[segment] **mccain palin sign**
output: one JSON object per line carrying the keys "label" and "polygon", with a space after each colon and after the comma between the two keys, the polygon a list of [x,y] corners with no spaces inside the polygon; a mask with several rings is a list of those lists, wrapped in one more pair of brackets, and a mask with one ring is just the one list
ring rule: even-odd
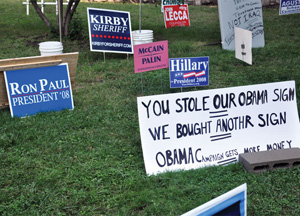
{"label": "mccain palin sign", "polygon": [[112,10],[101,9],[91,8],[87,8],[89,29],[90,47],[90,51],[108,52],[119,53],[133,53],[131,33],[131,26],[130,13],[128,12]]}
{"label": "mccain palin sign", "polygon": [[192,87],[209,85],[209,57],[193,57],[191,58],[170,58],[169,61],[170,83],[170,87],[173,88]]}
{"label": "mccain palin sign", "polygon": [[74,109],[70,79],[69,74],[68,65],[64,63],[59,65],[46,67],[25,69],[18,70],[6,71],[4,73],[11,113],[12,117],[23,117],[36,114],[40,112],[57,111],[65,109]]}

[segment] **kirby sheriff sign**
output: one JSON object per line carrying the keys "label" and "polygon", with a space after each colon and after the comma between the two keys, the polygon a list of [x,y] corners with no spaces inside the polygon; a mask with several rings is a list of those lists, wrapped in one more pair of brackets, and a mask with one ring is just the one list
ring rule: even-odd
{"label": "kirby sheriff sign", "polygon": [[91,8],[87,8],[89,29],[90,47],[91,51],[107,52],[122,53],[127,53],[131,54],[133,53],[131,33],[131,26],[130,13],[128,12],[109,10]]}

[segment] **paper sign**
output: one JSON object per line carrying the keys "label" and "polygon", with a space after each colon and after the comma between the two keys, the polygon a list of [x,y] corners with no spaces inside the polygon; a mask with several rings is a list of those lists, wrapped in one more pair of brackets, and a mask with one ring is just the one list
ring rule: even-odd
{"label": "paper sign", "polygon": [[161,5],[161,12],[164,12],[164,6],[169,5],[177,5],[184,4],[184,0],[162,0]]}
{"label": "paper sign", "polygon": [[300,147],[300,129],[296,98],[296,90],[294,81],[218,89],[141,97],[137,97],[140,132],[146,173],[150,175],[168,171],[193,169],[213,165],[221,165],[236,162],[240,153],[244,153],[295,147]]}
{"label": "paper sign", "polygon": [[260,47],[264,47],[265,43],[264,36],[263,20],[261,0],[218,0],[219,15],[221,32],[222,44],[222,48],[228,50],[235,50],[235,37],[234,28],[235,26],[252,32],[253,41],[252,42],[252,47],[255,48]]}
{"label": "paper sign", "polygon": [[55,111],[66,109],[72,109],[74,108],[72,95],[71,84],[69,76],[68,64],[61,64],[57,66],[53,66],[37,68],[17,70],[7,71],[4,72],[6,87],[8,95],[11,113],[12,117],[24,117],[28,115],[33,115],[40,112]]}
{"label": "paper sign", "polygon": [[247,214],[247,184],[244,184],[240,186],[214,199],[188,212],[182,215],[183,216],[201,216],[222,215],[233,215],[246,216]]}
{"label": "paper sign", "polygon": [[242,29],[237,27],[235,27],[235,56],[236,58],[245,62],[251,65],[252,65],[252,32],[247,30]]}
{"label": "paper sign", "polygon": [[164,6],[164,11],[165,27],[168,28],[179,26],[190,26],[189,18],[188,5],[184,4],[186,5],[172,5]]}
{"label": "paper sign", "polygon": [[170,83],[170,87],[173,88],[191,87],[200,86],[204,86],[209,84],[209,57],[195,57],[193,58],[170,58],[169,61]]}
{"label": "paper sign", "polygon": [[131,33],[131,26],[130,13],[128,12],[112,10],[101,9],[93,8],[87,8],[88,20],[90,47],[90,51],[108,52],[117,53],[133,53]]}
{"label": "paper sign", "polygon": [[289,14],[300,13],[300,1],[298,0],[281,0],[280,3],[279,15],[285,15]]}
{"label": "paper sign", "polygon": [[168,41],[162,41],[158,42],[144,44],[134,46],[134,57],[135,73],[138,73],[147,71],[156,70],[169,67],[168,66],[169,61],[168,56]]}

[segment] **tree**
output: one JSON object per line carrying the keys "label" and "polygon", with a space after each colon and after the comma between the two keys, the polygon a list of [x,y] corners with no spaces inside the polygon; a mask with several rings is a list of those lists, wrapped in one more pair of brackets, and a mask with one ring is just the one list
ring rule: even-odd
{"label": "tree", "polygon": [[[71,21],[77,7],[80,1],[81,0],[69,0],[65,13],[64,17],[63,14],[63,0],[58,0],[59,4],[60,4],[59,7],[61,8],[62,26],[62,37],[67,36],[68,36],[69,32],[69,25]],[[37,0],[30,0],[34,8],[42,20],[49,28],[53,28],[53,26],[50,22],[46,16],[41,10],[37,3]],[[59,14],[57,17],[57,31],[59,31]]]}

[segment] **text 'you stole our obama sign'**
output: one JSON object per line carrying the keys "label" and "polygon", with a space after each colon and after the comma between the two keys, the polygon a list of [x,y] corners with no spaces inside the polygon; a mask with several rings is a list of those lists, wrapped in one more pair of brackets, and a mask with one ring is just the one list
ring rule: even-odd
{"label": "text 'you stole our obama sign'", "polygon": [[18,70],[6,71],[4,73],[10,108],[12,117],[24,117],[28,115],[33,115],[40,112],[55,111],[66,109],[74,109],[72,94],[71,84],[69,75],[68,64],[61,64],[57,66],[53,66]]}
{"label": "text 'you stole our obama sign'", "polygon": [[140,131],[144,160],[146,171],[148,175],[169,171],[193,169],[213,165],[221,165],[236,162],[240,153],[296,147],[300,147],[300,129],[296,98],[295,81],[284,82],[247,86],[171,94],[140,97],[137,98]]}
{"label": "text 'you stole our obama sign'", "polygon": [[209,84],[209,57],[194,57],[192,58],[170,58],[169,61],[170,83],[170,87],[173,88],[191,87],[200,86],[204,86]]}
{"label": "text 'you stole our obama sign'", "polygon": [[130,13],[128,12],[119,11],[102,9],[91,8],[87,8],[89,29],[90,47],[91,51],[107,52],[122,53],[127,53],[131,54],[133,53],[131,33],[131,26]]}
{"label": "text 'you stole our obama sign'", "polygon": [[168,5],[164,6],[164,13],[165,27],[168,28],[179,26],[190,26],[189,15],[188,9],[188,5]]}

